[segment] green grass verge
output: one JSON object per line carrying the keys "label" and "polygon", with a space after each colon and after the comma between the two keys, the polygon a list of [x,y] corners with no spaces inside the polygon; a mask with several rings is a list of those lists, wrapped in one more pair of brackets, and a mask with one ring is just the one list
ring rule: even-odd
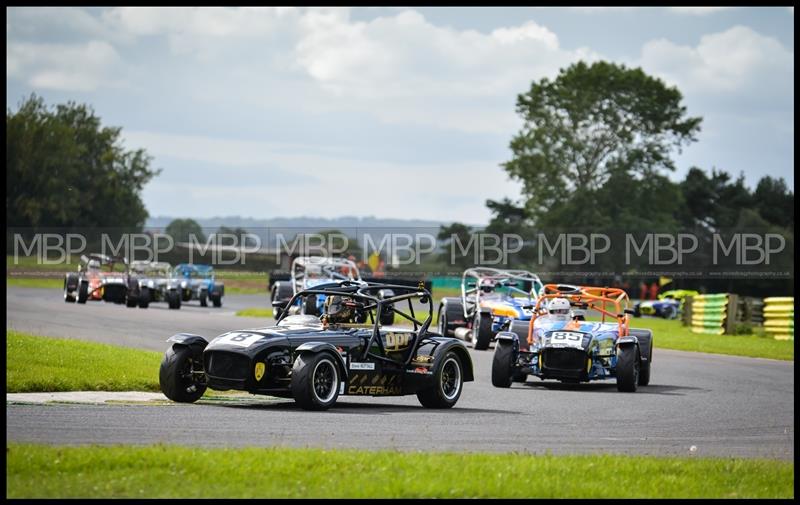
{"label": "green grass verge", "polygon": [[236,312],[235,315],[245,317],[252,317],[273,318],[273,312],[272,308],[246,308]]}
{"label": "green grass verge", "polygon": [[794,341],[779,341],[769,336],[747,335],[713,335],[692,333],[689,327],[681,325],[680,321],[651,318],[636,318],[631,320],[631,328],[648,328],[652,330],[654,335],[655,347],[659,348],[699,352],[788,360],[794,360]]}
{"label": "green grass verge", "polygon": [[13,277],[7,277],[7,286],[35,288],[46,288],[63,289],[63,285],[64,281],[63,278],[47,278]]}
{"label": "green grass verge", "polygon": [[160,391],[158,374],[162,353],[69,339],[61,339],[37,336],[7,329],[7,392],[104,391]]}
{"label": "green grass verge", "polygon": [[670,498],[793,498],[793,463],[783,461],[711,458],[671,458],[599,455],[571,456],[472,453],[468,454],[276,448],[206,449],[158,445],[152,446],[63,447],[11,443],[7,445],[7,498],[256,498],[350,498],[449,497]]}

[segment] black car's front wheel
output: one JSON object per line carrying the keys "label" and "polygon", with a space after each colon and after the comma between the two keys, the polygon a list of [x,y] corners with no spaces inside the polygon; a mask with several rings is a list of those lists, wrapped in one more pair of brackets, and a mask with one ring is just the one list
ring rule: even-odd
{"label": "black car's front wheel", "polygon": [[636,392],[639,380],[640,368],[639,349],[634,345],[626,345],[626,346],[618,348],[617,352],[616,373],[618,390],[624,392]]}
{"label": "black car's front wheel", "polygon": [[198,400],[204,393],[207,386],[198,380],[195,368],[203,366],[199,364],[199,356],[189,347],[180,345],[172,347],[166,351],[160,367],[159,376],[160,388],[164,395],[171,400],[183,403],[192,403]]}
{"label": "black car's front wheel", "polygon": [[434,384],[428,388],[417,392],[418,399],[423,406],[427,408],[432,408],[441,409],[454,407],[459,398],[462,390],[463,382],[463,366],[460,359],[456,353],[451,351],[444,356],[440,365],[434,375]]}
{"label": "black car's front wheel", "polygon": [[334,357],[330,354],[325,352],[310,354],[301,354],[295,361],[292,371],[291,388],[294,399],[304,410],[327,410],[337,401],[339,390],[339,369]]}

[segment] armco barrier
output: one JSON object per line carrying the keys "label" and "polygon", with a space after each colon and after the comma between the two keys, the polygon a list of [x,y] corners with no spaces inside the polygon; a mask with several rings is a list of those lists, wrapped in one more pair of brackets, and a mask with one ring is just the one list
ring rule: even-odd
{"label": "armco barrier", "polygon": [[763,310],[764,318],[764,330],[778,340],[793,340],[794,330],[794,297],[770,297],[764,299],[764,306]]}
{"label": "armco barrier", "polygon": [[726,333],[728,305],[730,300],[728,294],[723,293],[721,294],[709,294],[693,296],[691,302],[691,331],[694,333],[715,334],[720,335]]}

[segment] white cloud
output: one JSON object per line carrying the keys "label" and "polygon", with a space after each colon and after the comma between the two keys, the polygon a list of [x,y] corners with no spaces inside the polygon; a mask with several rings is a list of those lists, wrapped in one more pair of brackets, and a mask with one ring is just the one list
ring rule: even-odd
{"label": "white cloud", "polygon": [[[146,196],[153,196],[153,203],[148,207],[152,215],[208,215],[207,204],[211,196],[226,195],[225,213],[262,216],[297,208],[299,192],[304,202],[324,202],[330,199],[332,188],[344,194],[358,195],[358,198],[338,198],[335,206],[314,205],[313,214],[323,217],[371,214],[382,216],[398,216],[410,218],[452,220],[474,223],[486,222],[489,213],[483,203],[484,198],[497,199],[518,193],[518,186],[507,179],[493,162],[425,163],[404,164],[400,163],[367,161],[323,154],[311,154],[300,144],[293,150],[277,149],[280,145],[264,142],[230,140],[197,136],[164,134],[152,132],[125,132],[126,144],[131,146],[142,145],[156,158],[153,166],[164,166],[158,158],[250,167],[253,171],[252,178],[241,185],[242,191],[218,185],[201,186],[188,180],[189,198],[179,200],[154,198],[168,190],[154,181],[145,191]],[[288,190],[286,183],[270,184],[271,171],[281,174],[290,173],[299,181],[315,180],[315,184],[305,184],[295,190]]]}
{"label": "white cloud", "polygon": [[682,91],[702,94],[725,93],[738,93],[760,89],[762,93],[768,89],[793,83],[793,53],[785,48],[774,38],[762,35],[747,27],[735,26],[723,32],[703,36],[696,47],[679,45],[663,38],[648,42],[643,47],[640,63],[645,70],[652,71],[674,84],[678,84]]}
{"label": "white cloud", "polygon": [[207,61],[217,57],[230,57],[224,50],[233,44],[245,41],[258,43],[266,41],[276,32],[294,26],[299,11],[292,7],[243,7],[239,8],[219,7],[117,7],[104,12],[102,17],[106,24],[121,32],[134,36],[149,36],[166,35],[172,52],[178,55],[192,55],[201,60]]}
{"label": "white cloud", "polygon": [[92,40],[85,44],[57,44],[9,43],[7,47],[7,77],[25,78],[32,87],[39,88],[70,91],[92,91],[101,86],[116,86],[122,84],[114,74],[114,70],[120,63],[120,57],[115,48],[105,41]]}
{"label": "white cloud", "polygon": [[683,14],[687,14],[691,15],[702,16],[728,10],[735,9],[735,7],[706,7],[685,6],[681,7],[669,7],[670,10],[676,13]]}
{"label": "white cloud", "polygon": [[468,131],[505,132],[515,123],[512,99],[530,85],[531,80],[546,76],[554,77],[560,68],[579,59],[598,59],[597,55],[588,49],[566,50],[560,48],[557,36],[547,28],[531,21],[515,26],[497,28],[488,33],[437,26],[428,22],[419,12],[408,10],[396,15],[376,18],[368,22],[351,21],[345,11],[307,12],[300,20],[301,33],[296,52],[299,66],[344,107],[368,111],[388,122],[418,123]]}

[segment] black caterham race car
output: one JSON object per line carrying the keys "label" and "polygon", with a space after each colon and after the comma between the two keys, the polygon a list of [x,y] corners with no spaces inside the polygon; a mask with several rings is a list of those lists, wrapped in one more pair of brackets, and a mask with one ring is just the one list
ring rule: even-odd
{"label": "black caterham race car", "polygon": [[[372,396],[394,396],[416,394],[421,404],[429,408],[449,408],[455,405],[461,394],[464,381],[474,381],[472,362],[465,345],[457,339],[429,332],[430,314],[423,322],[415,317],[413,300],[428,307],[428,314],[432,313],[431,293],[423,288],[345,280],[300,291],[284,303],[291,307],[299,296],[325,295],[325,311],[321,316],[305,315],[290,315],[284,310],[278,318],[275,326],[228,332],[208,342],[201,336],[183,333],[172,336],[160,368],[160,387],[165,396],[176,402],[195,402],[209,388],[216,390],[235,390],[294,399],[305,410],[324,410],[333,406],[339,395]],[[392,311],[409,325],[383,326],[380,322],[385,311]],[[377,294],[388,289],[398,294],[383,299]]]}

